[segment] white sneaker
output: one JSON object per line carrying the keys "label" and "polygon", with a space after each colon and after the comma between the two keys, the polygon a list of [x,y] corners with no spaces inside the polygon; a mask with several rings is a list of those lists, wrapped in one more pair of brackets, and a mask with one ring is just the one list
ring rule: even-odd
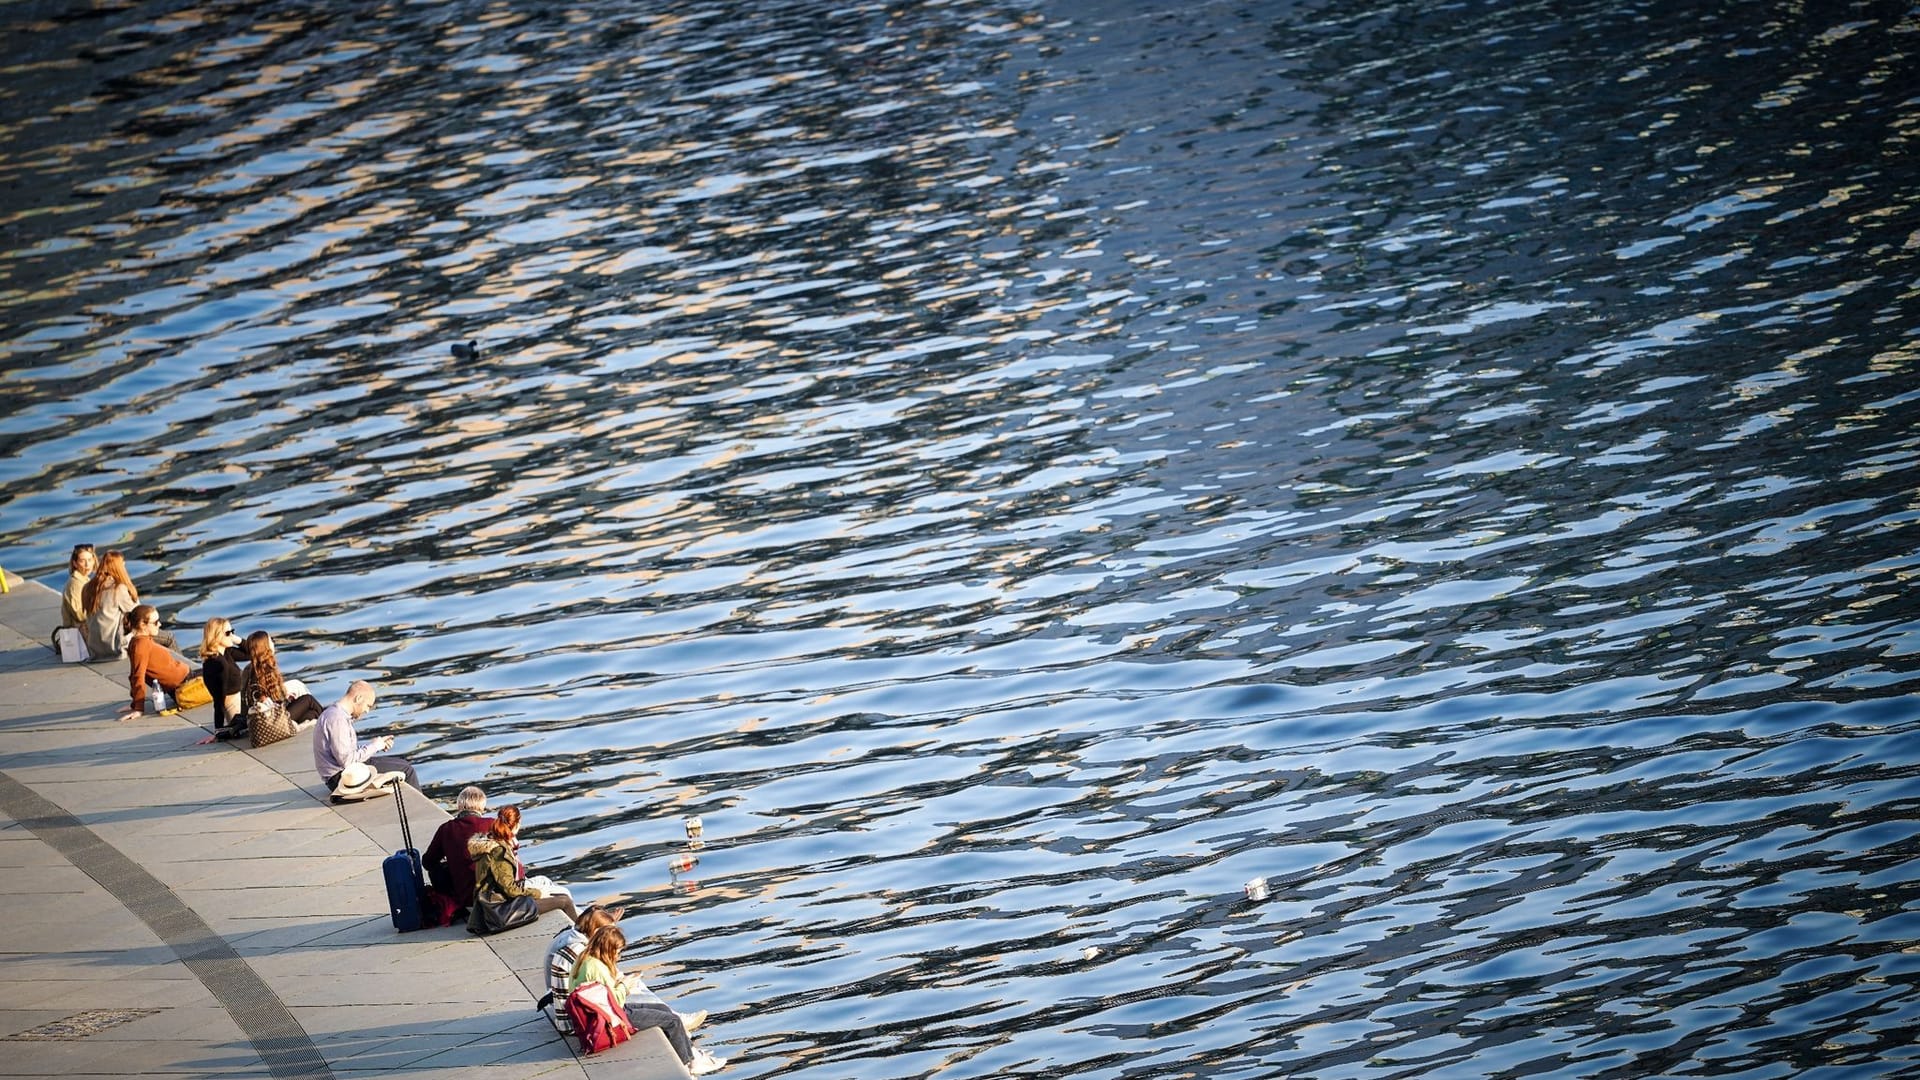
{"label": "white sneaker", "polygon": [[701,1076],[719,1071],[727,1065],[727,1059],[715,1056],[703,1049],[696,1049],[693,1058],[688,1067],[690,1074],[694,1076]]}
{"label": "white sneaker", "polygon": [[677,1013],[686,1031],[690,1034],[700,1029],[708,1017],[708,1012],[704,1010],[698,1010],[692,1013]]}

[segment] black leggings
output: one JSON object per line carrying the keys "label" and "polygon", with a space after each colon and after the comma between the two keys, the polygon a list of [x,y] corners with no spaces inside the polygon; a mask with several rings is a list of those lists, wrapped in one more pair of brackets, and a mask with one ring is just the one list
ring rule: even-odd
{"label": "black leggings", "polygon": [[[284,702],[291,723],[302,726],[311,720],[315,720],[324,709],[312,694],[304,694]],[[230,737],[245,736],[250,730],[250,721],[247,714],[243,711],[229,717],[229,725]]]}
{"label": "black leggings", "polygon": [[312,694],[304,694],[290,699],[284,703],[292,723],[300,725],[318,717],[324,709]]}

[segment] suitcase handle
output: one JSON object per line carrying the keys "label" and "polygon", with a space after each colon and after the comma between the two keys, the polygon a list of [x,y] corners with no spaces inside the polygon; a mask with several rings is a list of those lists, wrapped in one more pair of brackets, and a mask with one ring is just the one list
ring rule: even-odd
{"label": "suitcase handle", "polygon": [[421,859],[412,839],[409,821],[405,807],[404,788],[403,781],[397,778],[388,785],[392,790],[398,810],[402,836],[402,850],[408,853],[411,866],[423,898],[428,888]]}

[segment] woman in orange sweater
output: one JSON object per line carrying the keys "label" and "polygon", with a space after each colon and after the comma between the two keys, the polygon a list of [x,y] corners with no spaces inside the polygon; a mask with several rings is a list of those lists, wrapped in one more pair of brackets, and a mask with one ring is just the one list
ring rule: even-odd
{"label": "woman in orange sweater", "polygon": [[136,719],[142,714],[146,699],[146,685],[149,678],[156,680],[169,695],[174,695],[191,674],[188,664],[155,638],[161,628],[159,614],[153,606],[140,603],[127,615],[127,627],[132,635],[126,648],[130,663],[130,685],[132,702],[129,712],[119,717],[121,721]]}

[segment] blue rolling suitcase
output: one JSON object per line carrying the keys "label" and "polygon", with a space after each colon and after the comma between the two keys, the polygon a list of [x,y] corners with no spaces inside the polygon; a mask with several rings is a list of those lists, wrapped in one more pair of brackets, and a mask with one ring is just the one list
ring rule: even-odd
{"label": "blue rolling suitcase", "polygon": [[391,917],[397,931],[408,932],[421,929],[423,924],[424,875],[419,853],[413,843],[405,807],[404,793],[397,779],[394,783],[395,801],[399,808],[403,848],[383,860],[382,865]]}

